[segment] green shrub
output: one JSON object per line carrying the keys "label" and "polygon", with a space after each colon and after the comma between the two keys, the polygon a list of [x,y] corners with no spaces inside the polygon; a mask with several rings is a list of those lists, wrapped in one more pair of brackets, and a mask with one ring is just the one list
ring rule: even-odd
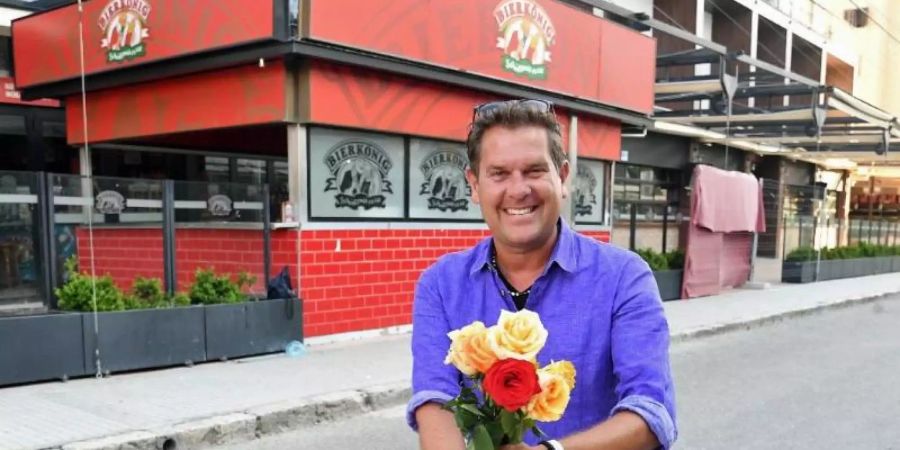
{"label": "green shrub", "polygon": [[216,275],[213,269],[205,269],[199,268],[195,273],[195,279],[189,290],[189,297],[192,303],[201,304],[235,303],[247,300],[247,295],[243,293],[244,289],[252,285],[256,282],[256,278],[244,272],[239,273],[236,281],[232,281],[230,274]]}
{"label": "green shrub", "polygon": [[806,246],[802,246],[797,248],[792,251],[785,257],[785,261],[807,261],[814,260],[817,258],[815,249],[811,247]]}
{"label": "green shrub", "polygon": [[651,249],[647,248],[645,249],[639,249],[635,251],[650,267],[651,271],[661,271],[669,269],[668,261],[665,255],[658,253]]}
{"label": "green shrub", "polygon": [[[835,260],[854,259],[874,257],[895,256],[900,255],[900,246],[892,246],[873,244],[862,242],[854,245],[832,248],[823,248],[821,251],[821,260]],[[817,257],[816,250],[810,247],[799,247],[787,255],[785,261],[815,261]]]}
{"label": "green shrub", "polygon": [[61,287],[57,288],[54,292],[59,301],[58,304],[60,309],[73,311],[90,312],[94,311],[94,295],[96,292],[96,311],[120,311],[125,309],[125,299],[123,293],[114,283],[111,277],[107,276],[95,277],[80,273],[77,266],[77,259],[73,256],[68,259],[65,264],[65,269],[67,276],[67,280]]}
{"label": "green shrub", "polygon": [[685,254],[683,250],[679,249],[674,251],[668,252],[665,254],[668,264],[669,271],[670,270],[684,269],[684,264]]}

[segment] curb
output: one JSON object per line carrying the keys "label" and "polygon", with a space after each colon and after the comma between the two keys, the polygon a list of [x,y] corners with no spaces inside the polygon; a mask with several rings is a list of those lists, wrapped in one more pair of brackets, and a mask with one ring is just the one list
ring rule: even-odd
{"label": "curb", "polygon": [[830,303],[819,304],[806,308],[781,312],[759,318],[729,323],[718,324],[698,329],[679,332],[670,336],[670,344],[680,343],[701,338],[714,336],[740,330],[749,330],[791,319],[807,316],[829,311],[876,302],[899,293],[897,292],[887,292],[874,295],[845,299]]}
{"label": "curb", "polygon": [[380,385],[358,390],[331,393],[318,396],[291,400],[255,407],[245,411],[195,420],[155,429],[140,430],[52,447],[42,450],[175,450],[211,448],[216,446],[250,441],[264,436],[308,427],[327,422],[353,417],[373,411],[403,404],[411,397],[411,389],[408,380],[391,384]]}
{"label": "curb", "polygon": [[[43,450],[169,450],[202,449],[225,444],[233,444],[250,441],[265,436],[310,427],[319,424],[353,417],[377,410],[404,404],[411,396],[410,381],[401,382],[284,401],[252,408],[244,411],[190,421],[157,429],[140,430],[53,447]],[[797,310],[786,311],[754,319],[730,323],[718,324],[700,329],[683,331],[670,336],[671,343],[683,342],[740,330],[748,330],[783,321],[827,311],[876,302],[898,293],[888,292],[875,295],[853,298]]]}

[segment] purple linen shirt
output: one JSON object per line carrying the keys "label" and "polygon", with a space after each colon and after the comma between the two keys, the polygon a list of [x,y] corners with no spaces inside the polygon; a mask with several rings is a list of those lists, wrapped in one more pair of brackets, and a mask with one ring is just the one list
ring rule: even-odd
{"label": "purple linen shirt", "polygon": [[[560,439],[593,426],[620,411],[631,411],[641,416],[666,450],[671,447],[677,436],[674,391],[668,356],[669,330],[656,284],[647,264],[632,252],[599,242],[576,233],[561,220],[560,233],[547,265],[533,285],[525,307],[538,313],[549,334],[546,344],[537,357],[542,367],[553,360],[570,360],[576,367],[576,385],[565,415],[557,422],[538,424],[551,439]],[[490,265],[491,237],[468,250],[445,255],[422,274],[415,291],[412,345],[413,360],[412,395],[407,408],[407,422],[416,430],[415,409],[427,402],[443,403],[458,395],[462,375],[454,366],[443,363],[451,342],[446,333],[479,320],[490,326],[497,323],[501,310],[516,311],[514,302]],[[534,446],[539,440],[527,432],[525,442]]]}

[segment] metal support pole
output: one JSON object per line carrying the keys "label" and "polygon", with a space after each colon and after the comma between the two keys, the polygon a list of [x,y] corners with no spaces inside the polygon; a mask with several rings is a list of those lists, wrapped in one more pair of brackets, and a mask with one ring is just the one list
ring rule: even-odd
{"label": "metal support pole", "polygon": [[174,180],[163,180],[163,248],[165,287],[167,292],[170,296],[174,294],[177,289],[176,265],[175,250],[175,219],[174,196]]}
{"label": "metal support pole", "polygon": [[55,235],[55,227],[54,206],[52,190],[52,173],[38,172],[38,210],[40,246],[39,250],[43,264],[42,283],[48,309],[55,309],[58,305],[58,300],[55,296],[54,291],[59,281],[58,275],[56,242]]}
{"label": "metal support pole", "polygon": [[667,241],[668,219],[668,205],[664,205],[663,214],[663,221],[662,244],[662,252],[664,255],[667,251]]}
{"label": "metal support pole", "polygon": [[862,222],[861,220],[857,220],[858,227],[857,228],[857,245],[861,243],[862,241],[862,228],[863,230]]}
{"label": "metal support pole", "polygon": [[634,203],[630,203],[630,212],[629,229],[630,233],[629,240],[629,249],[633,251],[635,250],[636,242],[636,215],[637,205]]}
{"label": "metal support pole", "polygon": [[268,184],[263,186],[263,261],[264,265],[263,269],[264,281],[264,286],[266,286],[266,290],[268,290],[268,284],[271,273],[271,209],[270,188]]}

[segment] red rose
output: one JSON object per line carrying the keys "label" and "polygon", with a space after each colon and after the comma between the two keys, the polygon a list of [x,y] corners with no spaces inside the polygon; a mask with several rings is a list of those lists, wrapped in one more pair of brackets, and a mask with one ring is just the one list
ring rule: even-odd
{"label": "red rose", "polygon": [[530,362],[516,359],[505,359],[495,362],[486,373],[483,382],[483,390],[497,404],[510,412],[514,412],[526,405],[533,396],[541,392],[535,365]]}

